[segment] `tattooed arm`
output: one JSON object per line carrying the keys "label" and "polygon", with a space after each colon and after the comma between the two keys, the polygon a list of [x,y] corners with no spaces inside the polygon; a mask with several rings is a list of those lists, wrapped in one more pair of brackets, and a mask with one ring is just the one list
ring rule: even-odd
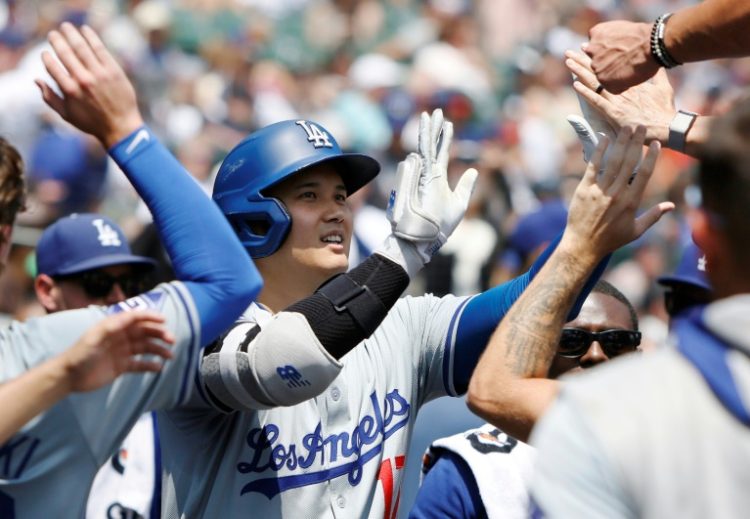
{"label": "tattooed arm", "polygon": [[565,319],[581,287],[604,256],[638,237],[674,205],[668,202],[659,203],[636,219],[635,214],[658,155],[659,144],[653,141],[632,182],[631,175],[641,156],[646,130],[639,125],[634,133],[628,126],[621,130],[602,174],[597,175],[607,143],[605,139],[600,143],[572,199],[567,225],[560,244],[539,273],[498,326],[473,373],[469,387],[468,404],[472,411],[510,435],[525,441],[534,424],[557,394],[559,382],[545,378],[555,353]]}

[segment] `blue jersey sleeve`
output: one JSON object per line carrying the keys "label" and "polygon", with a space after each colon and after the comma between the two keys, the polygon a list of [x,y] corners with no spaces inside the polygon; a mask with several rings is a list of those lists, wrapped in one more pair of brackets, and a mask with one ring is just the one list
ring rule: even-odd
{"label": "blue jersey sleeve", "polygon": [[426,474],[418,493],[413,507],[409,515],[410,519],[450,518],[455,519],[479,519],[486,518],[487,514],[474,476],[466,462],[458,455],[446,450],[441,453],[439,458]]}
{"label": "blue jersey sleeve", "polygon": [[209,343],[233,322],[259,292],[262,285],[261,277],[248,255],[235,236],[231,227],[212,200],[208,197],[189,174],[146,127],[142,127],[109,149],[110,154],[130,180],[151,211],[159,233],[172,261],[177,278],[184,282],[191,295],[199,316],[202,347]]}
{"label": "blue jersey sleeve", "polygon": [[[453,380],[455,390],[460,394],[465,393],[472,373],[491,335],[499,323],[543,266],[559,244],[562,234],[560,234],[535,261],[527,272],[512,280],[488,290],[474,297],[468,302],[457,326]],[[597,267],[580,292],[569,315],[567,320],[575,319],[583,303],[605,269],[609,260],[608,255]]]}

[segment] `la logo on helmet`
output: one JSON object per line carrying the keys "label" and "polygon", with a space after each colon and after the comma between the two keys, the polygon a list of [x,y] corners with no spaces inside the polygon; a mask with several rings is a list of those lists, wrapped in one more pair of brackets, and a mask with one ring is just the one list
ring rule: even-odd
{"label": "la logo on helmet", "polygon": [[322,130],[315,124],[305,120],[299,120],[294,122],[305,130],[307,136],[307,140],[313,143],[314,148],[319,148],[323,147],[332,148],[334,145],[330,142],[328,133]]}

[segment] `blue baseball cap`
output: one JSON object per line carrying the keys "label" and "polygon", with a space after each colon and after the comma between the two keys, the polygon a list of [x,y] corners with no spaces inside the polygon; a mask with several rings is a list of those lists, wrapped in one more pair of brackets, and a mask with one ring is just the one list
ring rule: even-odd
{"label": "blue baseball cap", "polygon": [[50,276],[68,275],[94,269],[123,264],[138,265],[152,270],[157,263],[151,258],[133,255],[128,242],[121,228],[109,218],[100,214],[81,213],[68,216],[60,219],[45,229],[37,245],[36,251],[37,265],[37,274],[46,274]]}
{"label": "blue baseball cap", "polygon": [[564,230],[567,220],[567,210],[562,201],[558,199],[553,199],[545,202],[536,210],[521,217],[508,238],[508,246],[500,261],[509,267],[516,269],[520,268],[533,252],[542,245],[548,243]]}
{"label": "blue baseball cap", "polygon": [[704,254],[694,243],[690,243],[685,248],[679,264],[673,274],[657,278],[658,283],[664,286],[672,286],[676,284],[686,284],[696,286],[709,291],[713,290],[711,285],[706,275],[706,259]]}

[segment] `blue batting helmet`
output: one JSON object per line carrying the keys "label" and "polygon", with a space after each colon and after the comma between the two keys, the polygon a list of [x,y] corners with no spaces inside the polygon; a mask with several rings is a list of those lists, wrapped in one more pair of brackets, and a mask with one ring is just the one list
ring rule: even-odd
{"label": "blue batting helmet", "polygon": [[281,246],[291,227],[291,218],[281,201],[265,194],[265,190],[305,168],[324,163],[332,165],[340,175],[349,195],[371,181],[378,173],[381,165],[374,159],[363,154],[343,153],[335,139],[319,124],[305,120],[288,120],[269,125],[251,134],[236,146],[225,158],[218,172],[213,191],[213,198],[232,225],[245,248],[254,259],[271,255]]}

